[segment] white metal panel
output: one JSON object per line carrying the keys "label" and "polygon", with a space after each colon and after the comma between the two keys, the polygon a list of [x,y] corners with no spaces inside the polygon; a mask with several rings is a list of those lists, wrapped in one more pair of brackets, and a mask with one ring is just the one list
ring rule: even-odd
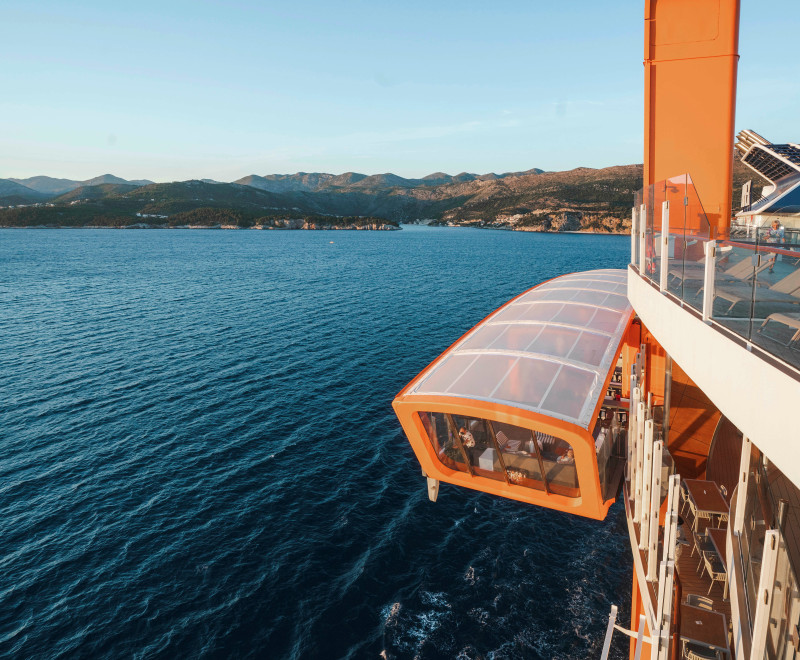
{"label": "white metal panel", "polygon": [[800,425],[787,423],[786,411],[795,410],[800,399],[800,382],[755,355],[677,305],[629,270],[628,293],[637,314],[665,349],[697,385],[732,423],[741,431],[795,484],[800,484]]}

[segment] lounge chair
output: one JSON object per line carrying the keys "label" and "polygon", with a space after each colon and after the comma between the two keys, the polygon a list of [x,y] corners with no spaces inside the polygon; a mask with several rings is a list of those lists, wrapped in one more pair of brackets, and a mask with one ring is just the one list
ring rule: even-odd
{"label": "lounge chair", "polygon": [[797,269],[777,282],[768,287],[754,287],[745,283],[737,284],[725,283],[715,287],[714,295],[715,299],[718,297],[731,303],[726,313],[730,313],[737,303],[752,300],[755,294],[755,304],[766,303],[773,305],[790,304],[800,304],[800,269]]}
{"label": "lounge chair", "polygon": [[763,333],[767,324],[771,321],[780,323],[796,330],[785,346],[789,346],[800,338],[800,312],[787,312],[785,313],[772,313],[766,318],[758,330],[759,333]]}
{"label": "lounge chair", "polygon": [[686,598],[686,604],[708,611],[713,611],[713,601],[710,597],[693,594],[688,594]]}

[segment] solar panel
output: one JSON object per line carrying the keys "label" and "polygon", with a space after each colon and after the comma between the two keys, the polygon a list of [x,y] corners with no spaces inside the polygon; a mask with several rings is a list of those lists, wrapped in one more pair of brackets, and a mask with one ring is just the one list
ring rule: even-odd
{"label": "solar panel", "polygon": [[743,130],[737,136],[736,149],[744,163],[773,183],[784,177],[800,172],[800,146],[793,144],[772,144],[764,138],[753,131]]}

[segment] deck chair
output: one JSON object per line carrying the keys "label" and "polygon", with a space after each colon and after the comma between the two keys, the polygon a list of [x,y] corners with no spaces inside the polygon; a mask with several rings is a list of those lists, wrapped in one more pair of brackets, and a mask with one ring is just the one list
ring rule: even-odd
{"label": "deck chair", "polygon": [[710,648],[683,640],[683,648],[682,655],[685,660],[719,660],[719,653],[710,649]]}
{"label": "deck chair", "polygon": [[[716,274],[715,279],[715,286],[730,284],[735,286],[741,283],[748,283],[752,281],[755,276],[774,265],[775,257],[765,258],[762,263],[756,267],[753,266],[751,257],[747,257],[726,270]],[[701,286],[697,292],[696,297],[701,296],[704,290],[704,286]],[[699,277],[694,279],[703,279],[703,273]]]}
{"label": "deck chair", "polygon": [[722,563],[714,553],[710,553],[708,554],[704,554],[703,559],[704,567],[701,576],[705,573],[707,573],[711,579],[711,584],[708,591],[708,596],[716,581],[722,582],[723,591],[724,593],[728,578],[727,573]]}
{"label": "deck chair", "polygon": [[715,299],[718,297],[731,303],[726,313],[730,313],[738,302],[751,301],[755,292],[755,303],[762,304],[779,305],[800,304],[800,269],[797,269],[777,282],[768,287],[754,288],[750,285],[743,282],[739,284],[726,283],[715,287],[714,295]]}
{"label": "deck chair", "polygon": [[701,534],[693,533],[694,546],[690,557],[694,554],[695,550],[697,550],[700,556],[700,560],[695,570],[699,570],[703,563],[706,556],[715,554],[715,550],[711,540],[705,533]]}
{"label": "deck chair", "polygon": [[774,313],[769,315],[758,329],[756,332],[763,333],[767,325],[771,321],[776,322],[790,327],[796,331],[785,345],[788,346],[800,339],[800,313],[796,312],[788,312],[786,313]]}
{"label": "deck chair", "polygon": [[686,598],[686,604],[692,606],[709,611],[713,611],[713,601],[710,597],[693,594],[688,594]]}

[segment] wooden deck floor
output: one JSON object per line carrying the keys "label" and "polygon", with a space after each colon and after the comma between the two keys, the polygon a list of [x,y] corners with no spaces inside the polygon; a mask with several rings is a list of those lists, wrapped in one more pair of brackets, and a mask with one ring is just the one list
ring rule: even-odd
{"label": "wooden deck floor", "polygon": [[[717,581],[712,587],[710,578],[704,573],[701,578],[701,567],[697,568],[700,561],[697,551],[692,556],[692,545],[684,546],[678,561],[677,568],[681,585],[681,600],[685,602],[687,594],[695,594],[712,598],[714,602],[714,610],[725,614],[727,619],[730,620],[730,599],[723,599],[723,584]],[[699,530],[704,531],[707,524],[705,520],[700,520]],[[690,523],[688,518],[685,523],[687,536],[691,535],[689,528]]]}

